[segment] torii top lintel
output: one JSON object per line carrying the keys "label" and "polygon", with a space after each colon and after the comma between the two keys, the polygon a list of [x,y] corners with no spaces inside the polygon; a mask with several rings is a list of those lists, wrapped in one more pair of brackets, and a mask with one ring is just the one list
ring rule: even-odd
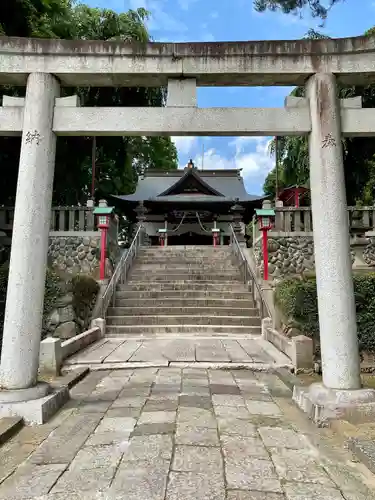
{"label": "torii top lintel", "polygon": [[145,44],[110,41],[36,39],[12,37],[0,37],[0,49],[2,61],[0,72],[0,84],[25,85],[28,74],[35,72],[50,73],[56,76],[63,86],[164,86],[170,78],[194,78],[199,86],[238,86],[303,85],[308,77],[317,72],[334,73],[340,81],[346,84],[366,84],[375,81],[375,37],[369,36],[348,38],[311,40],[275,40],[240,42],[150,43]]}

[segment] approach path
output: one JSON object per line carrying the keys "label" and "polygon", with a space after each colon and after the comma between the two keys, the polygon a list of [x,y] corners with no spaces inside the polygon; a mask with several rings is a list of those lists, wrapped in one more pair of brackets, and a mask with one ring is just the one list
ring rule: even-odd
{"label": "approach path", "polygon": [[375,483],[372,475],[362,466],[351,461],[351,456],[329,430],[314,428],[292,404],[289,390],[276,375],[242,370],[225,371],[194,368],[181,369],[168,367],[131,370],[93,371],[71,391],[72,400],[46,425],[35,427],[26,427],[0,449],[0,499],[65,500],[230,500],[371,500]]}

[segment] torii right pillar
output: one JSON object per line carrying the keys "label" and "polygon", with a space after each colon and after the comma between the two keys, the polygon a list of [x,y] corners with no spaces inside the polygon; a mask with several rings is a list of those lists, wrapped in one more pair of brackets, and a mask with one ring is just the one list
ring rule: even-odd
{"label": "torii right pillar", "polygon": [[316,274],[320,333],[323,384],[313,384],[305,396],[303,405],[315,420],[319,420],[342,415],[350,406],[352,410],[356,403],[369,403],[375,400],[375,391],[361,389],[360,362],[357,335],[356,318],[350,249],[350,243],[341,136],[341,116],[340,105],[336,92],[336,78],[333,74],[319,73],[312,76],[307,83],[306,96],[309,103],[311,122],[311,133],[309,138],[310,180]]}

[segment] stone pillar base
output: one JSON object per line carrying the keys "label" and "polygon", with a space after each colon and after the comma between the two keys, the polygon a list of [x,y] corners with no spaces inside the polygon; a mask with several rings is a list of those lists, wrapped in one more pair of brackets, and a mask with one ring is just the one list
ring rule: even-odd
{"label": "stone pillar base", "polygon": [[24,402],[41,398],[45,396],[49,393],[49,386],[46,382],[41,382],[32,387],[24,389],[10,390],[0,390],[0,404],[5,403],[13,403]]}
{"label": "stone pillar base", "polygon": [[300,408],[318,425],[323,426],[331,420],[338,419],[344,419],[354,424],[362,422],[373,421],[375,417],[375,390],[364,388],[356,390],[340,390],[330,389],[319,383],[315,383],[307,387],[295,385],[293,392],[293,399]]}
{"label": "stone pillar base", "polygon": [[0,391],[0,417],[6,417],[17,416],[23,418],[27,423],[34,424],[43,424],[49,420],[69,399],[69,391],[68,387],[62,387],[50,392],[49,384],[41,383],[32,388],[19,391]]}

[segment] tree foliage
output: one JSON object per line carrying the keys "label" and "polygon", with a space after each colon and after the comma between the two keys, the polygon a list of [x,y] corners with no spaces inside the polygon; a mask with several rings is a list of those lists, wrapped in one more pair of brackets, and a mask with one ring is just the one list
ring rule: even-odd
{"label": "tree foliage", "polygon": [[302,15],[304,9],[309,9],[312,16],[320,19],[325,20],[331,8],[335,5],[346,0],[330,0],[327,2],[320,0],[254,0],[254,7],[259,12],[263,12],[267,10],[273,11],[281,11],[282,13],[289,14]]}
{"label": "tree foliage", "polygon": [[[349,205],[362,204],[368,205],[374,203],[375,199],[375,142],[373,138],[367,137],[355,137],[342,139],[347,198]],[[309,182],[309,162],[308,141],[307,137],[290,136],[278,138],[278,168],[279,188],[297,184],[301,185]],[[375,108],[375,85],[369,85],[364,87],[356,86],[337,86],[338,98],[348,98],[362,96],[362,106],[366,108]],[[263,187],[266,194],[274,197],[276,193],[276,177],[275,168],[268,174]],[[304,97],[304,87],[297,87],[292,91],[291,96]],[[311,30],[307,35],[308,38],[328,38]],[[273,139],[270,146],[270,152],[274,155],[276,144]],[[369,35],[374,34],[374,28],[365,33]]]}
{"label": "tree foliage", "polygon": [[[148,12],[142,8],[119,14],[109,9],[92,8],[82,4],[75,5],[69,0],[2,0],[0,7],[0,29],[3,34],[10,36],[30,36],[72,39],[137,41],[145,44],[150,39],[145,25]],[[96,142],[96,197],[101,198],[113,194],[126,194],[134,191],[139,172],[150,167],[158,169],[177,169],[177,150],[169,137],[97,137]],[[78,137],[58,137],[57,146],[53,202],[60,205],[71,205],[85,202],[90,195],[92,170],[92,138]],[[165,89],[155,88],[92,88],[80,88],[62,89],[62,95],[78,94],[82,106],[163,106],[165,102]],[[0,158],[3,174],[7,180],[0,190],[0,204],[13,204],[15,199],[20,143],[20,139],[15,137],[0,137]],[[23,95],[25,89],[3,87],[0,94]]]}

